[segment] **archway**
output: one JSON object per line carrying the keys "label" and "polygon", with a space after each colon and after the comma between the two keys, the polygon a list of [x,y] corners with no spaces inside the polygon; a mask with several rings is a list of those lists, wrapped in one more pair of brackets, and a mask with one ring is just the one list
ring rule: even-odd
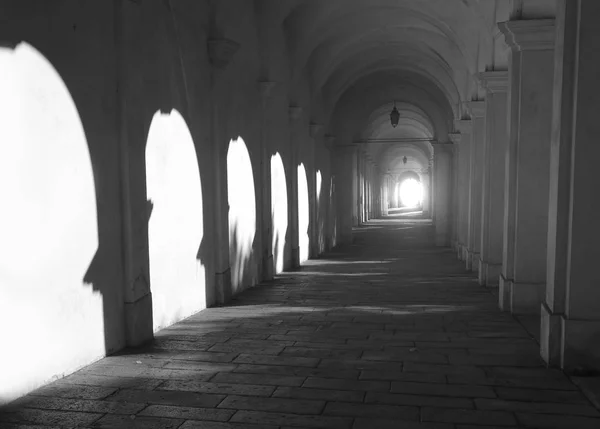
{"label": "archway", "polygon": [[284,256],[285,241],[288,225],[288,208],[287,185],[284,166],[280,154],[277,153],[271,157],[271,195],[273,235],[272,238],[272,249],[274,269],[276,273],[282,272],[284,268],[285,254]]}
{"label": "archway", "polygon": [[13,49],[0,48],[0,173],[0,183],[3,208],[0,213],[0,326],[4,327],[2,339],[7,351],[0,354],[0,404],[23,394],[54,378],[105,355],[105,339],[103,295],[85,282],[84,277],[98,248],[98,228],[94,178],[87,140],[80,115],[68,88],[55,68],[40,52],[27,43],[21,43]]}
{"label": "archway", "polygon": [[310,240],[309,236],[310,216],[309,197],[307,177],[305,168],[303,162],[297,167],[298,183],[298,218],[299,250],[299,261],[301,263],[309,259]]}
{"label": "archway", "polygon": [[256,231],[256,206],[254,178],[250,156],[243,138],[239,137],[230,141],[227,156],[227,178],[229,213],[229,250],[232,288],[233,294],[250,283],[255,264],[252,263],[253,256],[253,248]]}
{"label": "archway", "polygon": [[206,307],[206,296],[204,267],[197,258],[198,250],[203,237],[203,207],[200,174],[194,144],[190,132],[184,119],[178,111],[174,110],[169,113],[156,112],[149,129],[146,151],[147,196],[152,206],[148,226],[150,277],[153,305],[153,327],[155,331],[170,325]]}

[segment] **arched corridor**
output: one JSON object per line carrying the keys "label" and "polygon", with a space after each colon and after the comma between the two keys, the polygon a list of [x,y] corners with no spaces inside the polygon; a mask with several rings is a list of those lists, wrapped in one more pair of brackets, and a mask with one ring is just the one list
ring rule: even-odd
{"label": "arched corridor", "polygon": [[26,425],[69,427],[307,427],[388,427],[394,419],[424,429],[600,427],[600,274],[598,167],[600,40],[598,0],[52,0],[0,0],[0,336],[8,352],[0,352],[0,428]]}

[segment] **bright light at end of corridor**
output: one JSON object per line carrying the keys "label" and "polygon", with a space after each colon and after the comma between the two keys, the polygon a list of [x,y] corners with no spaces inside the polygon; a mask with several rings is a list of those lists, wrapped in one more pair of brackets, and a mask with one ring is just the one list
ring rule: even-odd
{"label": "bright light at end of corridor", "polygon": [[413,179],[406,179],[400,186],[399,191],[399,195],[402,205],[408,207],[414,207],[418,206],[421,202],[422,198],[422,186],[417,180]]}

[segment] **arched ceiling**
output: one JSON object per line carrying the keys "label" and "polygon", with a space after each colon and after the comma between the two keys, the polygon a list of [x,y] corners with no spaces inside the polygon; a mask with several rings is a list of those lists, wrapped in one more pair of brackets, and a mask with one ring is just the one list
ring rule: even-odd
{"label": "arched ceiling", "polygon": [[[323,123],[328,133],[336,135],[336,142],[343,143],[362,139],[403,138],[429,138],[447,141],[453,119],[461,117],[461,105],[484,94],[476,79],[477,72],[492,69],[501,70],[507,68],[507,52],[499,43],[496,23],[518,15],[527,16],[546,0],[256,0],[267,6],[273,19],[280,20],[283,26],[291,69],[291,82],[306,82],[311,93],[310,106],[305,106],[311,115],[311,121]],[[397,128],[392,129],[389,123],[389,112],[395,100],[402,117]],[[415,148],[428,156],[430,148],[425,144]],[[372,148],[377,156],[390,151]]]}

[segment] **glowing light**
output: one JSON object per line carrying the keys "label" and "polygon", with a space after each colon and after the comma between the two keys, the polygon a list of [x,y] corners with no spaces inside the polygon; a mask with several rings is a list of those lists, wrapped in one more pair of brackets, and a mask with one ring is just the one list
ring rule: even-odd
{"label": "glowing light", "polygon": [[170,325],[206,307],[205,280],[204,266],[197,259],[198,250],[203,237],[203,215],[201,181],[195,149],[192,137],[184,119],[178,111],[174,110],[169,114],[155,113],[149,131],[146,150],[147,196],[153,205],[148,226],[150,277],[153,305],[153,325],[155,331]]}
{"label": "glowing light", "polygon": [[[4,327],[2,339],[6,351],[0,354],[0,405],[25,393],[56,377],[96,360],[105,354],[103,299],[109,299],[93,289],[106,279],[97,277],[105,274],[97,271],[85,277],[98,247],[97,213],[94,179],[85,131],[77,108],[65,83],[50,62],[31,45],[22,42],[14,49],[0,49],[0,193],[2,197],[0,215],[0,326]],[[123,301],[113,300],[115,318]]]}
{"label": "glowing light", "polygon": [[399,197],[402,204],[407,207],[416,207],[421,203],[422,199],[422,185],[416,180],[411,178],[403,181],[399,188]]}
{"label": "glowing light", "polygon": [[284,166],[280,154],[278,153],[271,157],[271,193],[272,215],[273,234],[272,239],[272,250],[275,272],[279,273],[283,271],[285,257],[284,253],[287,229],[288,225],[288,206],[286,176]]}
{"label": "glowing light", "polygon": [[308,260],[310,241],[308,232],[310,219],[309,200],[307,177],[305,168],[303,164],[300,164],[297,169],[298,179],[298,214],[299,248],[299,255],[301,263]]}
{"label": "glowing light", "polygon": [[234,293],[245,285],[249,285],[255,267],[252,260],[253,254],[253,246],[256,230],[256,206],[254,178],[250,156],[243,138],[239,137],[230,141],[227,156],[227,179],[229,210],[229,248],[232,286]]}

